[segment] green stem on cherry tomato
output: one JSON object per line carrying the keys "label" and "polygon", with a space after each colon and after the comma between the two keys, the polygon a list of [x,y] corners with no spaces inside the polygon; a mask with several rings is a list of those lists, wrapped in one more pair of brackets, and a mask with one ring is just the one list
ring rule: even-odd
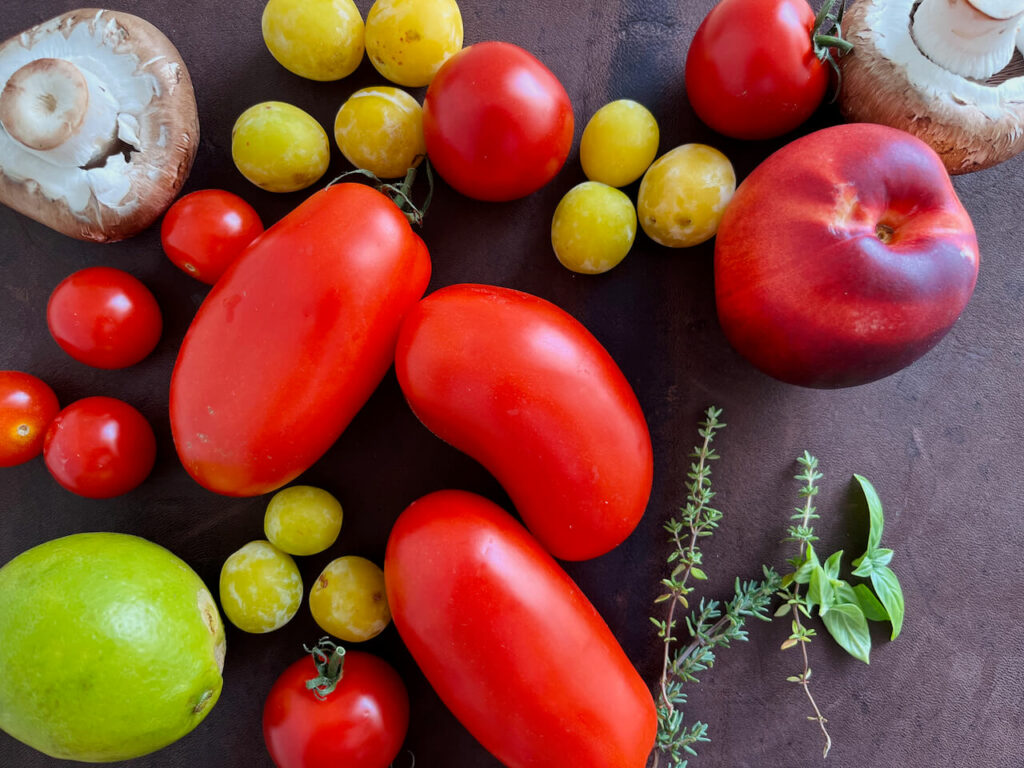
{"label": "green stem on cherry tomato", "polygon": [[318,673],[317,677],[306,681],[306,688],[312,691],[317,698],[323,700],[335,690],[343,675],[344,656],[346,652],[344,648],[336,644],[327,637],[322,637],[315,647],[311,648],[304,646],[305,650],[312,655]]}
{"label": "green stem on cherry tomato", "polygon": [[361,175],[373,180],[377,189],[389,197],[399,208],[411,224],[422,225],[433,196],[434,184],[432,168],[428,158],[423,155],[423,164],[426,170],[426,175],[428,183],[428,191],[422,206],[416,206],[411,197],[411,191],[417,172],[416,164],[409,168],[402,182],[398,184],[385,183],[371,171],[359,168],[344,172],[333,179],[325,187],[329,187],[350,175]]}

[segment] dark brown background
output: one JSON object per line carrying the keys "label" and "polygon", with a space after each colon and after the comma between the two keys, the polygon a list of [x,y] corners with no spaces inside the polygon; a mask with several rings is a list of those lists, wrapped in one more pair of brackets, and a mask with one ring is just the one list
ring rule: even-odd
{"label": "dark brown background", "polygon": [[[564,169],[548,187],[517,203],[485,204],[467,200],[441,184],[422,234],[434,258],[432,288],[463,281],[495,283],[539,294],[572,312],[604,343],[632,383],[648,418],[655,447],[655,483],[646,518],[625,544],[600,559],[567,567],[606,619],[645,679],[655,681],[659,648],[648,618],[667,550],[660,523],[683,502],[687,460],[699,414],[709,403],[724,406],[726,422],[715,479],[725,519],[706,549],[709,596],[728,597],[734,577],[757,577],[762,561],[782,566],[791,552],[780,541],[795,497],[794,458],[806,448],[820,457],[826,477],[820,499],[822,550],[847,549],[847,562],[864,548],[863,512],[850,504],[852,472],[872,478],[888,510],[884,544],[891,547],[908,602],[904,634],[892,645],[879,630],[870,667],[851,659],[823,637],[811,646],[814,688],[835,740],[830,766],[1024,766],[1021,499],[1024,495],[1022,365],[1024,157],[954,182],[977,227],[983,263],[973,302],[948,337],[914,366],[881,382],[845,391],[810,391],[778,383],[756,372],[727,345],[715,320],[710,244],[683,252],[660,248],[641,235],[625,263],[603,277],[577,276],[560,267],[549,248],[549,222],[559,197],[582,178],[576,145]],[[79,531],[106,530],[136,533],[168,547],[193,566],[215,591],[222,560],[244,542],[261,537],[266,498],[234,501],[196,486],[176,460],[167,419],[167,390],[176,349],[207,288],[175,269],[161,252],[157,227],[121,244],[93,246],[68,239],[6,209],[0,209],[0,368],[30,371],[52,384],[62,404],[99,393],[122,398],[140,408],[157,430],[158,467],[140,489],[112,501],[90,501],[71,495],[50,479],[41,460],[0,472],[0,564],[42,541]],[[683,85],[684,52],[712,0],[554,0],[517,3],[461,0],[467,43],[503,38],[535,52],[563,82],[574,103],[578,136],[589,115],[610,99],[629,96],[648,105],[661,123],[661,152],[688,141],[710,142],[731,157],[741,178],[784,141],[737,143],[712,134],[689,111]],[[333,84],[304,81],[279,67],[262,44],[258,0],[221,3],[126,0],[112,5],[150,19],[177,44],[192,73],[203,139],[186,191],[217,186],[243,194],[270,225],[306,194],[275,195],[257,190],[236,172],[230,160],[229,132],[236,115],[255,102],[274,98],[302,106],[330,128],[337,107],[354,89],[383,81],[365,60],[355,75]],[[390,524],[408,502],[445,486],[478,491],[509,507],[502,490],[480,467],[431,436],[411,415],[391,373],[335,446],[300,480],[330,489],[345,505],[345,528],[333,549],[299,561],[307,585],[333,557],[357,553],[381,562]],[[712,741],[690,765],[773,768],[819,764],[821,743],[800,690],[784,678],[800,670],[796,653],[779,651],[788,623],[752,626],[751,642],[728,649],[692,692],[687,718],[709,722]],[[46,332],[44,303],[59,279],[91,264],[127,269],[152,288],[165,315],[165,334],[154,355],[131,369],[104,373],[66,358]],[[319,633],[304,605],[291,624],[271,635],[249,636],[230,628],[223,697],[204,723],[182,741],[132,764],[152,768],[270,766],[260,732],[261,705],[273,680]],[[406,681],[414,704],[407,745],[419,768],[498,765],[447,712],[415,667],[393,628],[364,646],[394,663]],[[57,0],[7,0],[0,22],[2,38],[72,7]],[[56,762],[0,734],[0,767],[40,768]],[[838,120],[827,106],[806,130]],[[335,146],[329,175],[347,168]],[[371,0],[357,0],[365,16]]]}

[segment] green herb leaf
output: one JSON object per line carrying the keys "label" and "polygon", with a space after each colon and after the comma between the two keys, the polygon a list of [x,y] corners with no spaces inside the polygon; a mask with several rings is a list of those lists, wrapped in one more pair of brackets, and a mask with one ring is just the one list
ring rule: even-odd
{"label": "green herb leaf", "polygon": [[808,544],[807,548],[806,557],[803,564],[797,569],[794,575],[794,579],[797,584],[806,584],[810,581],[811,576],[815,569],[820,567],[820,563],[812,546]]}
{"label": "green herb leaf", "polygon": [[881,500],[871,482],[865,477],[855,473],[854,477],[860,485],[867,503],[870,522],[867,551],[870,552],[879,546],[883,532],[884,518]]}
{"label": "green herb leaf", "polygon": [[864,614],[858,605],[847,603],[833,604],[827,614],[822,615],[822,620],[829,632],[839,645],[856,658],[867,664],[869,660],[871,643],[867,622]]}
{"label": "green herb leaf", "polygon": [[840,570],[840,564],[843,553],[842,549],[829,557],[824,564],[824,570],[827,576],[830,580],[834,580],[838,578]]}
{"label": "green herb leaf", "polygon": [[866,617],[869,621],[886,621],[890,618],[888,613],[882,604],[867,585],[863,584],[858,584],[852,588],[857,601]]}
{"label": "green herb leaf", "polygon": [[808,602],[819,606],[819,616],[823,617],[827,614],[833,603],[833,593],[830,581],[824,569],[819,565],[813,570],[810,578],[807,596]]}
{"label": "green herb leaf", "polygon": [[877,548],[875,549],[870,549],[854,562],[856,566],[853,572],[854,575],[864,578],[867,578],[880,569],[886,567],[893,558],[893,550],[884,548]]}
{"label": "green herb leaf", "polygon": [[708,579],[706,573],[701,569],[695,566],[690,569],[690,574],[694,579],[704,581]]}
{"label": "green herb leaf", "polygon": [[844,580],[836,579],[830,581],[834,594],[834,603],[847,603],[856,605],[860,605],[854,589],[849,583]]}
{"label": "green herb leaf", "polygon": [[892,624],[891,640],[895,640],[901,631],[904,615],[904,598],[900,583],[895,573],[885,565],[874,571],[871,575],[872,585],[881,603],[887,612]]}

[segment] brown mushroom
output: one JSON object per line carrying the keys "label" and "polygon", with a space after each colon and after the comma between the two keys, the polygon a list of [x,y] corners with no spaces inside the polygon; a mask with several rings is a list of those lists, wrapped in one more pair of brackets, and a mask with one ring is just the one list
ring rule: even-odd
{"label": "brown mushroom", "polygon": [[842,76],[840,100],[843,117],[852,121],[881,123],[911,132],[931,145],[940,154],[950,174],[968,173],[995,165],[1024,150],[1024,73],[1019,72],[1019,57],[1007,66],[1014,54],[1014,41],[1024,13],[1024,0],[857,0],[846,12],[843,22],[844,36],[854,45],[853,51],[840,59]]}
{"label": "brown mushroom", "polygon": [[60,232],[83,240],[112,241],[132,236],[151,224],[174,200],[192,167],[199,137],[194,91],[185,65],[173,44],[149,22],[128,13],[82,8],[51,19],[5,41],[0,48],[0,202]]}

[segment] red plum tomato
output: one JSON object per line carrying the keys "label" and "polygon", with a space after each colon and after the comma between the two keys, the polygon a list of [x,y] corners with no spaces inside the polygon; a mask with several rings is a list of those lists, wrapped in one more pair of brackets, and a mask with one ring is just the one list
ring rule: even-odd
{"label": "red plum tomato", "polygon": [[493,503],[475,494],[451,490],[434,492],[412,503],[398,518],[390,534],[385,557],[385,583],[396,626],[406,647],[442,701],[476,739],[504,765],[510,768],[644,768],[654,743],[658,722],[652,695],[600,615],[564,570],[513,517]]}
{"label": "red plum tomato", "polygon": [[155,462],[156,442],[151,426],[137,410],[123,401],[108,397],[89,397],[70,404],[60,412],[50,425],[45,436],[43,452],[47,468],[60,485],[72,492],[88,498],[101,499],[118,496],[134,489],[148,476]]}
{"label": "red plum tomato", "polygon": [[124,271],[108,267],[90,267],[74,273],[63,280],[51,294],[47,307],[47,322],[51,334],[60,347],[77,361],[97,368],[118,369],[136,364],[152,352],[159,340],[162,330],[162,316],[156,301],[151,292],[136,278]]}
{"label": "red plum tomato", "polygon": [[42,452],[44,439],[47,429],[60,410],[57,397],[49,386],[38,378],[27,373],[16,371],[0,371],[0,467],[12,467],[33,459]]}
{"label": "red plum tomato", "polygon": [[698,28],[687,54],[685,69],[686,94],[692,108],[703,122],[719,133],[738,139],[768,139],[789,132],[807,120],[822,102],[829,80],[828,68],[816,55],[812,38],[815,14],[805,0],[722,0],[709,13]]}
{"label": "red plum tomato", "polygon": [[239,196],[220,189],[207,189],[193,192],[177,200],[167,211],[161,224],[161,241],[165,254],[179,269],[205,283],[213,285],[243,249],[264,230],[262,222],[255,209]]}
{"label": "red plum tomato", "polygon": [[312,656],[305,657],[290,665],[275,682],[265,702],[263,713],[263,734],[268,751],[278,768],[387,768],[397,755],[405,738],[409,716],[409,698],[401,678],[389,664],[374,655],[358,651],[347,651],[341,660],[341,676],[335,688],[316,691],[307,688],[307,681],[319,678],[323,672],[329,672],[330,655],[322,654],[320,668]]}
{"label": "red plum tomato", "polygon": [[423,104],[423,127],[428,156],[442,178],[462,194],[482,201],[506,201],[526,196],[548,183],[564,165],[572,144],[574,122],[572,106],[564,87],[554,74],[532,54],[515,45],[503,42],[482,42],[464,49],[448,59],[431,82]]}

